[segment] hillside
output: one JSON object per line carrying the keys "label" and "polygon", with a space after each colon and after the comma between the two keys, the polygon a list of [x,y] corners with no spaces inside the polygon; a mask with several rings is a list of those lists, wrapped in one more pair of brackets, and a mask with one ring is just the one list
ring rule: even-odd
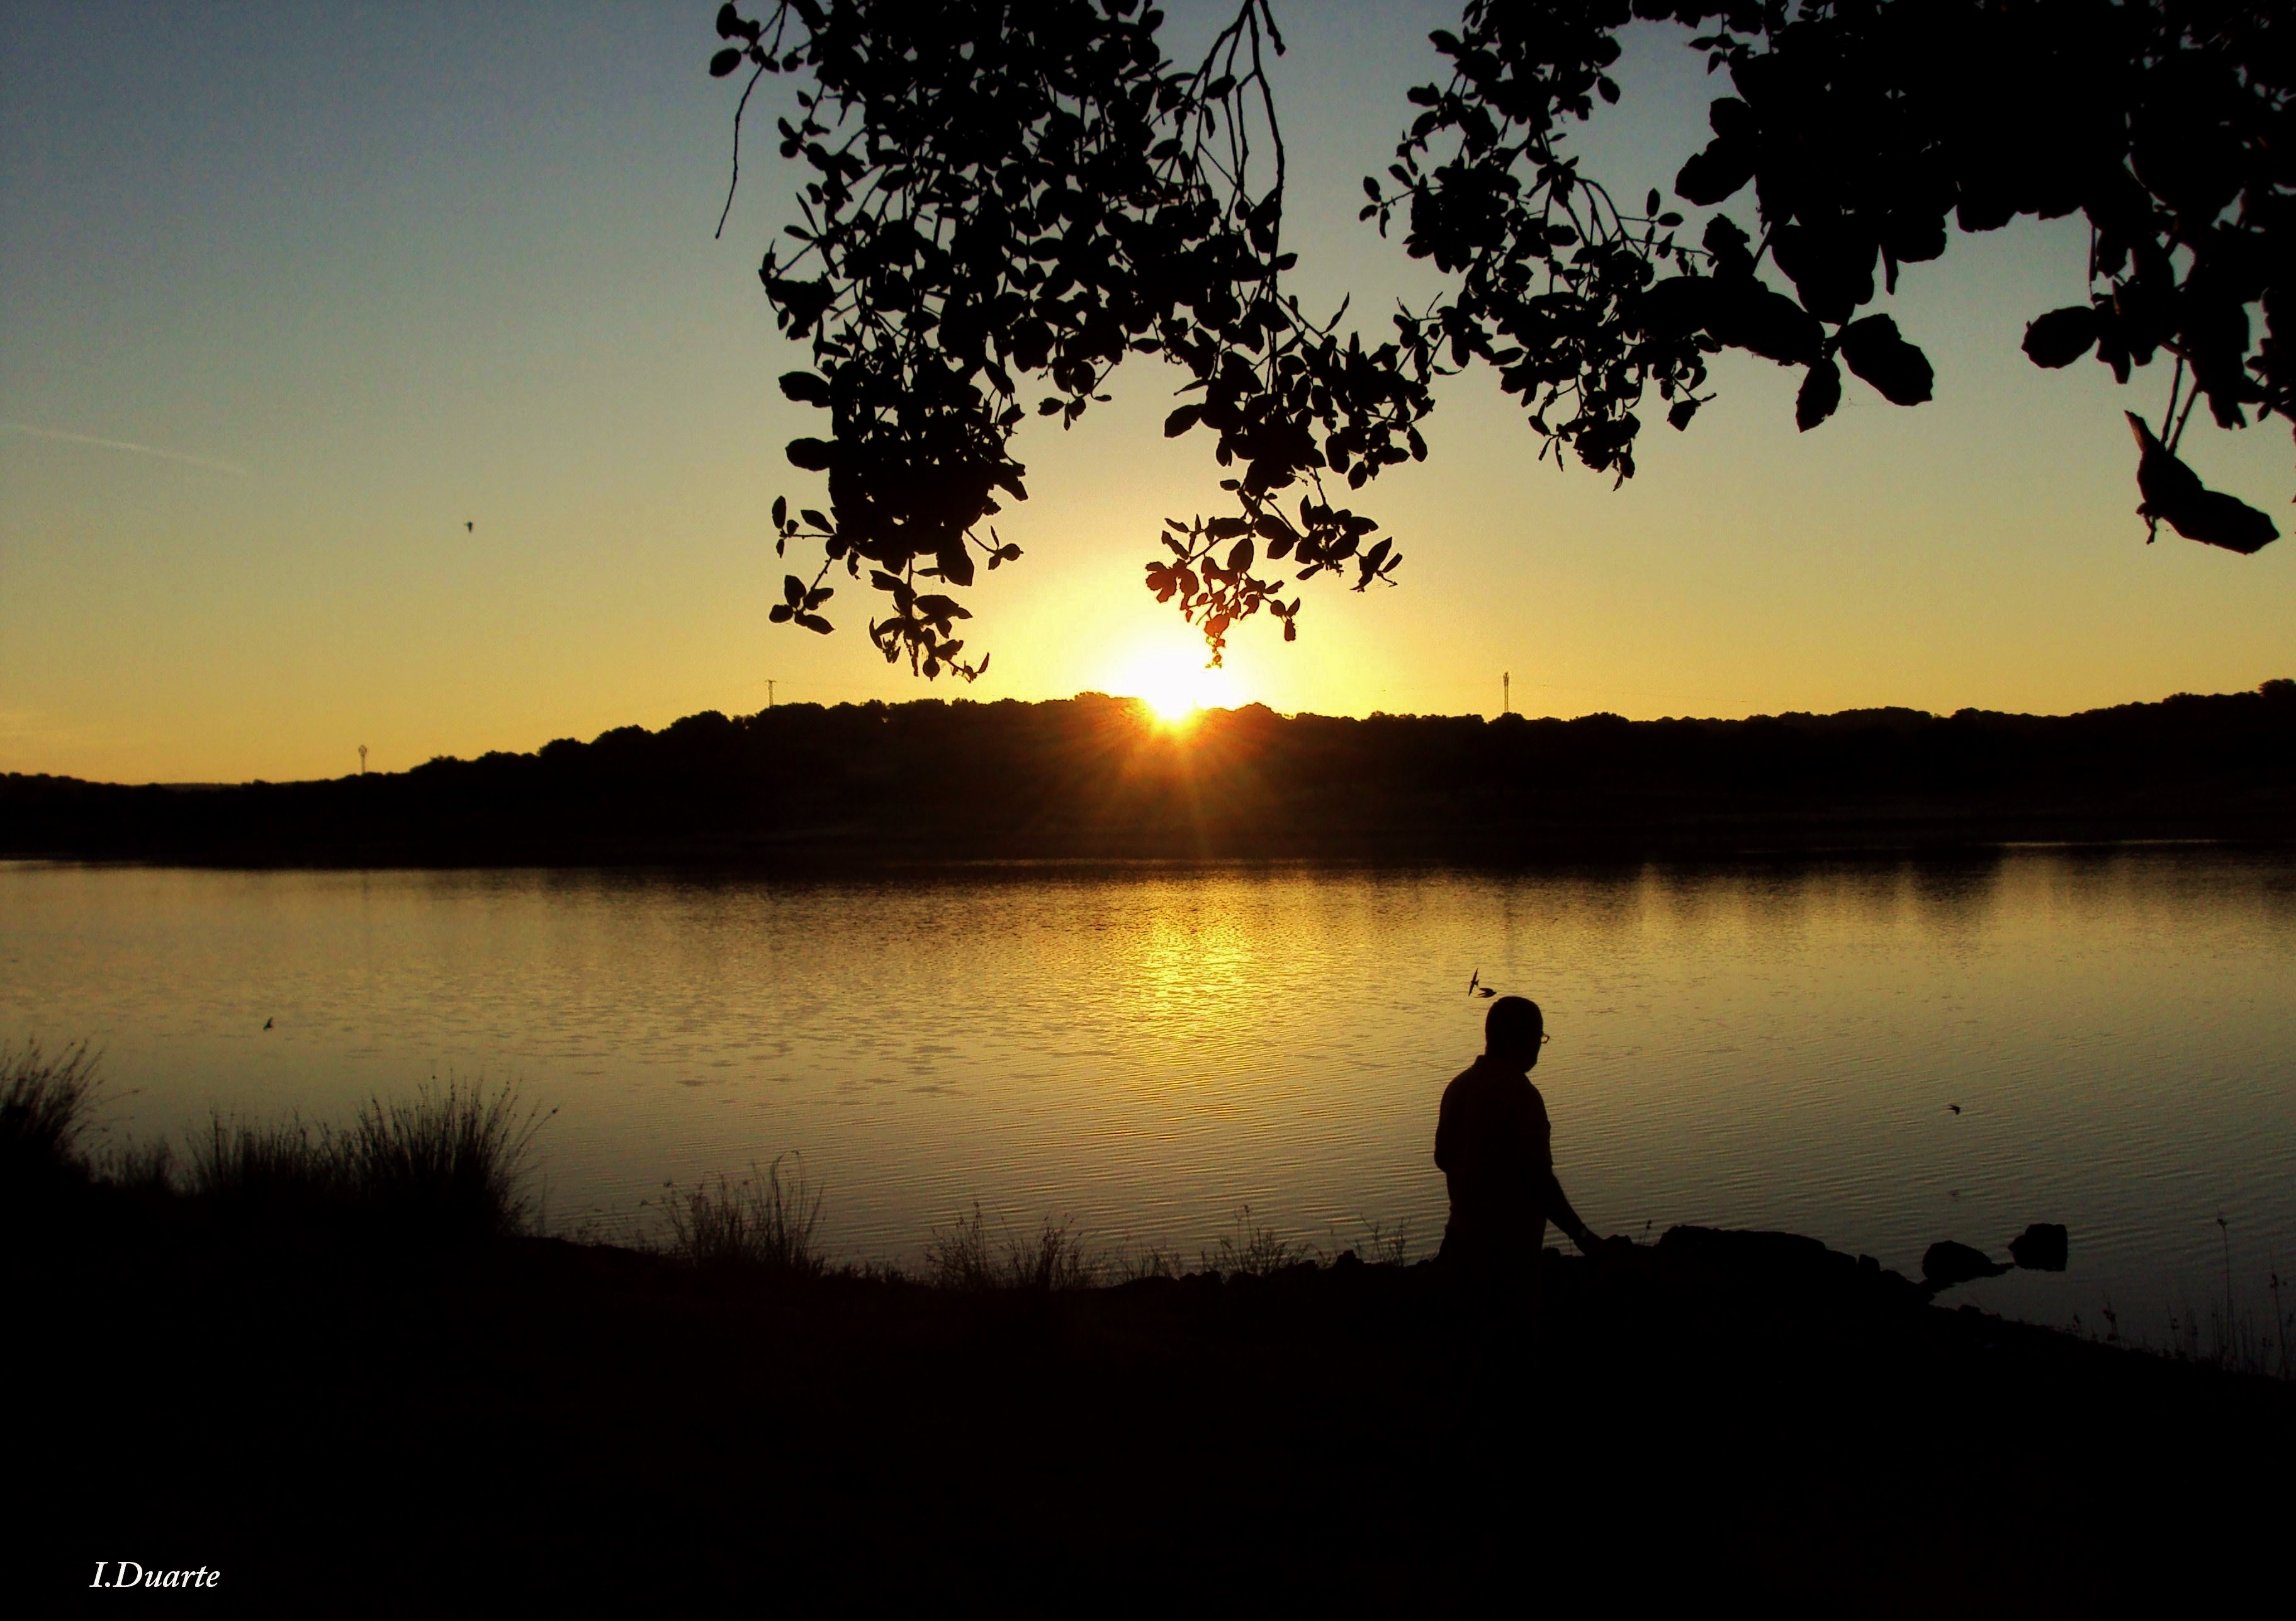
{"label": "hillside", "polygon": [[127,786],[18,774],[0,778],[0,854],[292,864],[719,863],[795,866],[993,859],[1298,859],[1498,860],[1962,845],[2019,840],[2284,839],[2296,829],[2296,682],[2274,680],[2254,693],[2174,698],[2061,717],[1883,709],[1731,720],[1278,715],[1261,706],[1209,712],[1175,730],[1134,702],[1086,694],[1068,701],[782,706],[738,719],[707,711],[652,733],[636,726],[472,761],[440,758],[403,773],[220,787]]}

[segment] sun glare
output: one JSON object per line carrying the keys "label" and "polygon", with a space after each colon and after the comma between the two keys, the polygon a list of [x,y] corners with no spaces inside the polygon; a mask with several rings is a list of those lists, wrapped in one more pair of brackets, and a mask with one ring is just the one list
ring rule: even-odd
{"label": "sun glare", "polygon": [[1150,707],[1162,723],[1172,728],[1186,725],[1202,708],[1232,707],[1238,702],[1230,673],[1225,669],[1205,668],[1200,646],[1184,651],[1161,649],[1139,654],[1125,667],[1123,676],[1114,686],[1119,694],[1139,698]]}

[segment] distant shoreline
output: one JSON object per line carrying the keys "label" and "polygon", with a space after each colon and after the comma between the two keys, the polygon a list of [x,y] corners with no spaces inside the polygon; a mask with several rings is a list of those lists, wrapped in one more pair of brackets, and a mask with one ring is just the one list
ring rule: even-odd
{"label": "distant shoreline", "polygon": [[2296,681],[2273,681],[2253,693],[2175,698],[2062,718],[1882,710],[1731,721],[1279,716],[1261,707],[1207,712],[1181,731],[1161,727],[1136,703],[1090,695],[1054,703],[788,705],[735,719],[707,711],[654,733],[631,727],[537,750],[310,783],[127,786],[42,776],[0,776],[0,856],[257,868],[667,867],[791,873],[905,870],[1004,863],[1252,862],[1514,868],[1669,860],[1806,860],[2174,843],[2276,846],[2296,843]]}
{"label": "distant shoreline", "polygon": [[2258,853],[2296,851],[2296,832],[2146,836],[1982,836],[1941,827],[1936,838],[1763,844],[1719,841],[1547,846],[1512,856],[1463,852],[1277,854],[986,854],[942,857],[860,852],[835,846],[754,853],[693,849],[571,852],[545,858],[529,852],[346,852],[260,856],[233,851],[106,852],[0,849],[0,863],[232,872],[587,872],[835,881],[862,877],[953,877],[1002,875],[1091,876],[1138,872],[1284,871],[1394,873],[1514,873],[1620,870],[1658,865],[1672,868],[1974,862],[2033,852],[2094,855],[2183,850]]}

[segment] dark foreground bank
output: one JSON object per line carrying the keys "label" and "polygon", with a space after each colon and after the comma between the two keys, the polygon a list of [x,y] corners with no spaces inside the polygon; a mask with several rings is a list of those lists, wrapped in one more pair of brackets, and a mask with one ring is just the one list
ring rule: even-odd
{"label": "dark foreground bank", "polygon": [[1091,695],[1054,703],[787,705],[737,719],[708,711],[655,732],[627,726],[581,742],[318,782],[141,788],[28,775],[0,777],[0,854],[257,864],[381,865],[721,864],[784,868],[1013,859],[1277,859],[1496,861],[1970,846],[2022,840],[2218,839],[2284,841],[2296,834],[2296,681],[2271,680],[2257,692],[2170,699],[2060,717],[1885,709],[1739,720],[1281,716],[1260,706],[1209,712],[1175,731],[1137,703]]}
{"label": "dark foreground bank", "polygon": [[1621,1611],[1736,1599],[1829,1613],[2070,1613],[2259,1579],[2284,1584],[2296,1389],[2116,1350],[1929,1303],[1918,1288],[1801,1238],[1682,1230],[1604,1264],[1549,1255],[1546,1349],[1485,1370],[1455,1332],[1436,1268],[1340,1261],[1094,1287],[957,1287],[521,1237],[395,1232],[369,1221],[264,1221],[180,1191],[78,1181],[10,1193],[4,1283],[16,1513],[8,1587],[48,1605],[124,1598],[87,1589],[100,1559],[221,1574],[209,1609],[317,1614],[661,1613],[688,1600],[775,1612],[928,1606],[934,1611],[1426,1609],[1561,1598]]}

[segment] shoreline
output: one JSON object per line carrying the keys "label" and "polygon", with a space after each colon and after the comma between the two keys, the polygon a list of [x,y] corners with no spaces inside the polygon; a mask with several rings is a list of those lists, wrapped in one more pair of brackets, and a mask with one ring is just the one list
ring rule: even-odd
{"label": "shoreline", "polygon": [[[353,1615],[658,1609],[744,1596],[841,1610],[919,1607],[1054,1614],[1312,1603],[1342,1610],[1472,1606],[1501,1588],[1601,1602],[1743,1592],[1792,1606],[1890,1614],[2056,1612],[2189,1592],[2189,1547],[2276,1548],[2291,1507],[2296,1380],[2220,1370],[1936,1303],[1972,1259],[1939,1246],[1929,1286],[1794,1234],[1685,1228],[1595,1257],[1542,1255],[1540,1331],[1488,1317],[1434,1263],[1348,1252],[1322,1262],[1249,1223],[1199,1271],[1152,1253],[1110,1276],[1062,1227],[994,1238],[981,1215],[935,1233],[922,1273],[832,1263],[815,1242],[822,1197],[795,1169],[675,1191],[665,1231],[647,1247],[537,1234],[529,1151],[545,1116],[510,1088],[454,1087],[364,1107],[343,1125],[222,1123],[175,1153],[150,1144],[90,1159],[79,1145],[98,1095],[85,1049],[11,1060],[0,1115],[0,1287],[20,1330],[4,1341],[20,1469],[41,1488],[20,1524],[20,1586],[68,1601],[96,1558],[217,1573],[235,1608]],[[2061,1263],[2062,1232],[2020,1261]]]}
{"label": "shoreline", "polygon": [[655,732],[627,726],[580,742],[320,781],[136,787],[18,774],[0,776],[0,853],[255,866],[664,866],[827,870],[1013,860],[1294,860],[1478,864],[1819,856],[1848,850],[1964,851],[2024,843],[2192,839],[2296,843],[2296,681],[2274,680],[2257,692],[2171,699],[2060,718],[1882,710],[1713,720],[1279,715],[1260,706],[1208,712],[1175,731],[1128,700],[783,706],[741,718],[704,711]]}
{"label": "shoreline", "polygon": [[2296,850],[2296,825],[2270,824],[2202,830],[2043,828],[1945,820],[1921,828],[1832,825],[1803,841],[1736,839],[1711,830],[1674,840],[1632,837],[1554,841],[1505,850],[1482,843],[1407,852],[1351,843],[1312,852],[1205,852],[1189,851],[935,853],[849,845],[721,847],[648,846],[550,852],[525,847],[461,852],[359,850],[260,855],[241,851],[153,849],[127,852],[0,846],[0,862],[251,872],[532,870],[541,872],[660,873],[783,879],[1015,873],[1096,874],[1130,871],[1300,870],[1385,872],[1538,872],[1668,867],[1820,866],[1891,862],[1988,861],[2033,851],[2089,854],[2184,850],[2278,854]]}
{"label": "shoreline", "polygon": [[2188,1584],[2177,1536],[2228,1536],[2252,1558],[2284,1527],[2296,1389],[1920,1301],[1920,1288],[1787,1234],[1675,1235],[1615,1264],[1548,1253],[1545,1345],[1489,1354],[1463,1337],[1435,1268],[1341,1261],[1139,1279],[1103,1287],[948,1286],[844,1270],[821,1276],[544,1237],[447,1245],[116,1212],[102,1230],[11,1248],[6,1288],[41,1331],[11,1345],[12,1372],[46,1408],[24,1431],[24,1465],[45,1481],[53,1592],[86,1581],[80,1553],[218,1568],[238,1603],[291,1609],[319,1584],[340,1614],[497,1613],[505,1603],[636,1604],[757,1592],[838,1609],[922,1602],[1034,1613],[1308,1598],[1340,1608],[1464,1600],[1521,1568],[1523,1515],[1593,1508],[1596,1520],[1546,1544],[1540,1582],[1554,1592],[1617,1601],[1624,1568],[1640,1592],[1738,1592],[1882,1613],[2054,1611]]}

